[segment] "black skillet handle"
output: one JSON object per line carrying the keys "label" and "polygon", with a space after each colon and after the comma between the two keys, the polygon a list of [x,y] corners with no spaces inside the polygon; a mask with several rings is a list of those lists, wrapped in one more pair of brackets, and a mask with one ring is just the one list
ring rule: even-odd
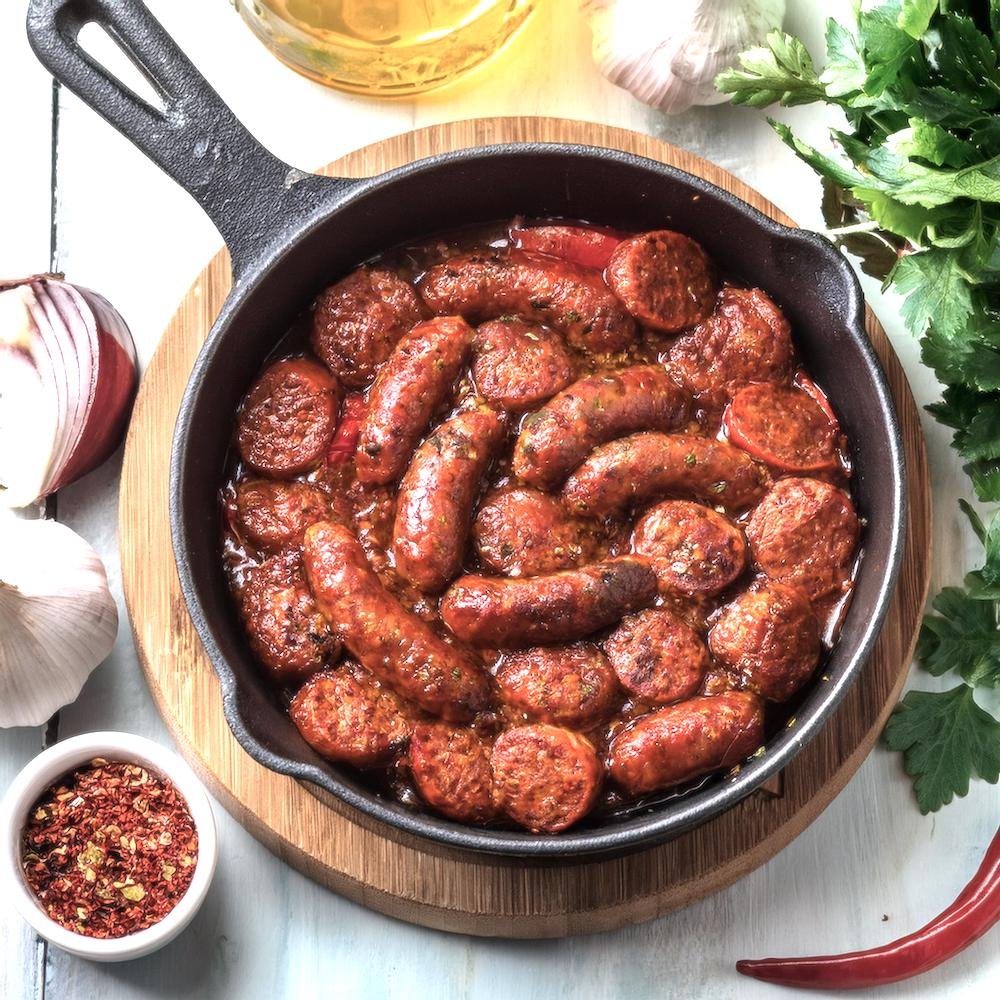
{"label": "black skillet handle", "polygon": [[[268,253],[299,230],[352,182],[302,173],[273,156],[245,129],[140,0],[30,0],[26,28],[32,49],[51,73],[121,132],[194,197],[216,225],[230,250],[236,280],[267,258]],[[117,80],[78,44],[79,31],[90,22],[101,26],[152,84],[162,98],[162,108],[152,106]]]}

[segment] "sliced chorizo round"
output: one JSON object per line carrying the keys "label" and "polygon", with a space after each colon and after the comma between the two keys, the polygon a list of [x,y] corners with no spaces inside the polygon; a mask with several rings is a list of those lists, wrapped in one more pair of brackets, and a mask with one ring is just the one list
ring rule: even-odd
{"label": "sliced chorizo round", "polygon": [[674,342],[669,353],[669,367],[689,391],[701,397],[729,398],[741,386],[756,382],[788,382],[796,364],[789,323],[780,310],[762,290],[726,286],[720,293],[714,312],[694,329]]}
{"label": "sliced chorizo round", "polygon": [[417,325],[400,339],[379,372],[369,394],[367,410],[360,426],[356,456],[356,473],[359,481],[369,485],[384,485],[397,481],[405,470],[409,459],[435,413],[451,397],[455,381],[469,354],[475,333],[461,317],[439,317]]}
{"label": "sliced chorizo round", "polygon": [[641,795],[669,788],[705,774],[738,764],[755,752],[764,743],[763,704],[757,696],[749,692],[726,692],[713,696],[699,696],[641,717],[614,738],[609,750],[609,774],[630,795]]}
{"label": "sliced chorizo round", "polygon": [[557,498],[537,490],[514,486],[502,490],[489,497],[481,504],[473,526],[473,539],[481,562],[489,568],[507,576],[533,576],[571,568],[593,560],[599,552],[600,541],[592,526],[569,514]]}
{"label": "sliced chorizo round", "polygon": [[685,235],[669,230],[659,230],[635,235],[620,242],[612,253],[605,273],[609,285],[633,316],[644,325],[658,331],[672,333],[694,325],[710,316],[715,303],[717,287],[713,265],[700,244]]}
{"label": "sliced chorizo round", "polygon": [[289,483],[270,480],[254,479],[241,481],[236,487],[235,502],[238,528],[243,538],[262,551],[274,552],[299,543],[307,526],[329,517],[330,505],[326,494],[321,490],[306,483],[296,482]]}
{"label": "sliced chorizo round", "polygon": [[569,730],[549,725],[538,724],[509,729],[500,736],[494,745],[491,756],[496,801],[502,810],[520,826],[537,833],[555,833],[570,827],[584,817],[594,806],[600,789],[603,769],[592,745],[586,738]]}
{"label": "sliced chorizo round", "polygon": [[841,467],[841,453],[842,437],[839,426],[827,402],[817,388],[814,394],[798,387],[772,384],[757,384],[740,389],[732,398],[726,416],[726,427],[730,441],[773,469],[798,473],[834,471]]}
{"label": "sliced chorizo round", "polygon": [[515,316],[508,316],[482,324],[476,332],[472,373],[477,391],[488,402],[511,412],[520,412],[531,409],[543,403],[574,381],[576,377],[576,364],[562,337],[557,331],[535,324],[530,324]]}
{"label": "sliced chorizo round", "polygon": [[495,817],[496,809],[493,798],[493,778],[489,746],[472,728],[451,726],[443,723],[422,723],[415,726],[409,743],[409,760],[414,784],[419,795],[430,807],[451,819],[465,823],[484,823]]}
{"label": "sliced chorizo round", "polygon": [[379,365],[386,360],[398,340],[425,316],[424,308],[412,285],[386,268],[363,266],[319,294],[312,306],[311,346],[317,355],[337,377],[342,385],[355,389],[365,388],[372,380]]}
{"label": "sliced chorizo round", "polygon": [[340,644],[326,619],[319,611],[305,578],[300,554],[297,548],[290,548],[268,558],[262,564],[247,569],[240,593],[240,611],[253,653],[273,680],[281,684],[296,683],[334,661],[340,652]]}
{"label": "sliced chorizo round", "polygon": [[336,425],[339,402],[339,390],[336,382],[322,366],[305,358],[292,358],[277,362],[269,367],[254,384],[242,403],[237,420],[237,446],[243,460],[260,473],[277,478],[290,477],[313,469],[324,459]]}
{"label": "sliced chorizo round", "polygon": [[742,686],[768,700],[784,702],[809,679],[818,664],[821,648],[819,624],[807,599],[799,590],[779,583],[768,583],[749,590],[725,607],[709,632],[708,643],[714,659],[740,680]]}
{"label": "sliced chorizo round", "polygon": [[412,731],[408,708],[395,693],[380,684],[374,676],[354,662],[347,662],[338,669],[319,673],[306,682],[292,700],[289,710],[292,721],[308,744],[324,757],[360,768],[376,767],[388,763],[404,749]]}
{"label": "sliced chorizo round", "polygon": [[778,481],[753,511],[745,530],[755,564],[771,579],[798,587],[814,603],[848,590],[860,535],[860,524],[850,496],[843,490],[826,482],[810,478],[789,477]]}
{"label": "sliced chorizo round", "polygon": [[633,551],[649,559],[659,580],[661,592],[675,591],[695,595],[714,595],[723,590],[742,574],[746,565],[746,543],[741,530],[724,515],[698,503],[674,500],[661,502],[645,513],[636,523],[633,536]]}
{"label": "sliced chorizo round", "polygon": [[580,730],[587,730],[607,719],[615,707],[618,691],[615,675],[605,655],[593,644],[583,642],[567,646],[545,646],[507,654],[496,674],[502,700],[511,708],[525,715],[529,721],[550,723]]}
{"label": "sliced chorizo round", "polygon": [[691,697],[697,692],[710,665],[706,646],[695,631],[665,608],[654,608],[626,617],[604,643],[605,652],[622,686],[637,698],[658,704],[669,704]]}

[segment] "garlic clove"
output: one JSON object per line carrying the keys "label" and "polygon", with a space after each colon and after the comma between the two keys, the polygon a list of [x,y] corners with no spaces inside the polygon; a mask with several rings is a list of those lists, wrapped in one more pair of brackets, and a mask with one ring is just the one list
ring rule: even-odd
{"label": "garlic clove", "polygon": [[0,510],[0,727],[42,725],[54,712],[76,699],[91,671],[111,653],[118,631],[118,613],[102,561],[90,545],[68,527],[51,520],[24,520]]}
{"label": "garlic clove", "polygon": [[729,98],[715,89],[714,80],[720,71],[736,64],[740,51],[761,43],[770,30],[780,25],[785,13],[785,0],[675,0],[659,3],[648,0],[583,0],[582,7],[589,19],[593,37],[593,59],[604,76],[613,83],[628,90],[645,103],[672,113],[686,110],[692,106],[718,104]]}

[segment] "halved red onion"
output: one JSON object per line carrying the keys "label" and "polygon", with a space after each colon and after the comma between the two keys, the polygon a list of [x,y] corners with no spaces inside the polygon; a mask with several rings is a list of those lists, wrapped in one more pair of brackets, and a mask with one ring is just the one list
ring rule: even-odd
{"label": "halved red onion", "polygon": [[98,293],[71,284],[53,275],[37,275],[14,281],[0,281],[0,505],[19,508],[52,493],[100,465],[113,453],[123,436],[138,384],[137,358],[131,334],[118,312]]}

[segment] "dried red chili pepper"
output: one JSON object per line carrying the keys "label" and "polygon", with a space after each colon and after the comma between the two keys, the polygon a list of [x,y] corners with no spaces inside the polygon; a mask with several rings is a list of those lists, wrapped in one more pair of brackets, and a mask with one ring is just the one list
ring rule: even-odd
{"label": "dried red chili pepper", "polygon": [[190,885],[197,861],[198,836],[188,807],[171,782],[156,776],[140,765],[97,759],[54,784],[38,800],[29,814],[22,837],[22,866],[25,878],[48,915],[66,929],[95,938],[117,938],[156,924],[171,911]]}
{"label": "dried red chili pepper", "polygon": [[327,452],[327,461],[332,465],[353,458],[355,452],[361,424],[367,408],[364,397],[359,394],[351,394],[344,399],[340,421]]}
{"label": "dried red chili pepper", "polygon": [[984,934],[1000,920],[1000,829],[998,829],[976,874],[951,905],[918,931],[878,948],[840,955],[780,959],[746,960],[736,963],[737,972],[771,983],[817,989],[851,989],[878,986],[910,978],[926,972],[956,955]]}

